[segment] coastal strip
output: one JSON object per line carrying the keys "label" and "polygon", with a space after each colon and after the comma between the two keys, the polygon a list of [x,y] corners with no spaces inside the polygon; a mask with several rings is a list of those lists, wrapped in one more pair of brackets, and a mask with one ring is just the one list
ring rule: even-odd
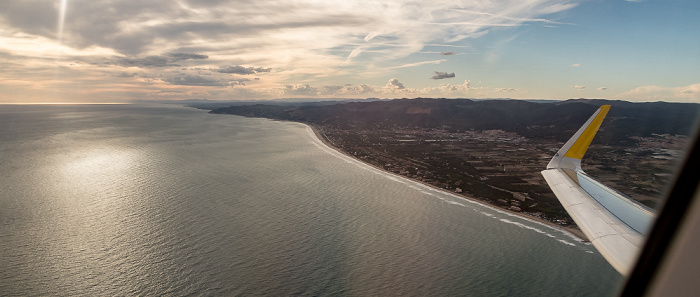
{"label": "coastal strip", "polygon": [[393,180],[401,182],[405,184],[408,182],[415,185],[438,192],[444,195],[459,199],[476,204],[502,214],[515,217],[553,229],[568,235],[574,239],[581,242],[588,242],[587,238],[580,229],[570,226],[565,227],[542,219],[525,215],[485,203],[473,197],[462,194],[449,192],[443,189],[430,184],[399,175],[354,157],[350,154],[344,151],[334,144],[315,126],[307,123],[302,123],[307,126],[310,136],[315,138],[316,142],[337,153],[356,162],[366,167],[376,170],[385,174]]}

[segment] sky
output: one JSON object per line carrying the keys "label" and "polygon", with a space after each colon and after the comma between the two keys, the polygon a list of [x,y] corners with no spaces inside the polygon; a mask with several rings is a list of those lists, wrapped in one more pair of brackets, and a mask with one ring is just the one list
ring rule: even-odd
{"label": "sky", "polygon": [[331,99],[336,98],[494,98],[539,99],[599,98],[645,101],[700,102],[700,1],[610,0],[510,0],[352,1],[294,0],[275,1],[175,0],[4,0],[0,2],[0,103],[111,103],[138,100],[180,100],[184,99],[243,100],[291,98]]}

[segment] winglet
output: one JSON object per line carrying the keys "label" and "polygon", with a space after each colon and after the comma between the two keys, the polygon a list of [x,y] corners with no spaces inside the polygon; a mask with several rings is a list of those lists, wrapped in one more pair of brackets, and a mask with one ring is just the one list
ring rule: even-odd
{"label": "winglet", "polygon": [[586,122],[564,145],[555,155],[547,166],[548,169],[555,168],[569,169],[577,171],[581,169],[581,160],[602,123],[611,106],[609,105],[602,105]]}
{"label": "winglet", "polygon": [[644,236],[648,231],[654,220],[654,212],[587,175],[581,168],[581,160],[611,106],[603,104],[564,145],[551,160],[546,170],[542,171],[543,176],[557,198],[590,241],[607,261],[618,271],[623,275],[627,275],[635,263],[637,255],[644,243]]}

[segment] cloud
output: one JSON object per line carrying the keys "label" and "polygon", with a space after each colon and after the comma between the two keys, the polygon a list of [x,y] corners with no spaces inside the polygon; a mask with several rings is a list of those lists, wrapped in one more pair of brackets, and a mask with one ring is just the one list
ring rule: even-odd
{"label": "cloud", "polygon": [[313,96],[318,95],[319,90],[316,88],[312,87],[308,84],[292,84],[288,85],[284,85],[284,94],[289,95],[296,95]]}
{"label": "cloud", "polygon": [[513,92],[517,91],[516,89],[512,88],[495,88],[495,91],[498,92]]}
{"label": "cloud", "polygon": [[357,85],[348,84],[317,87],[307,84],[292,84],[286,85],[282,91],[286,96],[323,96],[327,98],[334,97],[343,98],[365,96],[397,96],[398,93],[404,96],[422,96],[439,97],[443,96],[452,97],[456,97],[463,96],[473,89],[470,86],[470,81],[466,80],[461,84],[451,85],[453,84],[442,84],[437,87],[430,87],[419,89],[406,88],[403,84],[396,79],[391,79],[384,87],[363,84]]}
{"label": "cloud", "polygon": [[404,85],[395,78],[393,78],[389,80],[385,87],[391,89],[399,89],[397,90],[405,89]]}
{"label": "cloud", "polygon": [[107,62],[106,64],[116,65],[126,67],[154,68],[155,67],[167,67],[172,66],[177,67],[181,66],[175,62],[187,60],[203,60],[209,57],[205,55],[184,53],[170,53],[163,55],[159,55],[147,56],[142,58],[126,57],[122,57],[118,58],[114,61]]}
{"label": "cloud", "polygon": [[[57,96],[70,93],[67,85],[59,84],[57,79],[62,73],[46,75],[47,69],[62,69],[65,60],[84,62],[70,73],[75,84],[90,85],[92,94],[112,94],[122,90],[126,94],[134,94],[141,99],[146,94],[194,94],[183,89],[190,85],[196,94],[205,86],[217,87],[243,84],[243,80],[230,80],[232,75],[248,75],[276,71],[265,76],[264,81],[255,81],[256,92],[248,89],[246,95],[265,94],[269,97],[281,95],[289,82],[302,81],[311,85],[333,86],[341,84],[333,79],[343,79],[351,76],[375,79],[390,66],[394,69],[441,63],[447,60],[415,62],[404,58],[433,46],[449,50],[453,48],[473,48],[467,40],[482,37],[501,28],[514,28],[531,24],[557,24],[552,14],[574,8],[577,2],[566,0],[528,0],[478,1],[464,0],[411,2],[390,0],[381,2],[351,1],[332,2],[309,0],[292,1],[272,0],[261,4],[256,2],[215,0],[199,1],[142,0],[68,1],[64,24],[58,26],[61,1],[27,0],[2,0],[0,4],[0,64],[13,63],[13,69],[4,68],[0,77],[1,91],[27,84],[23,92],[35,94],[34,98]],[[372,87],[355,86],[361,93],[373,88],[375,92],[387,92],[380,83]],[[118,85],[113,78],[137,71],[139,79],[120,79]],[[317,92],[349,92],[353,90],[318,87]],[[185,75],[168,73],[170,67],[187,68]],[[48,78],[56,83],[35,84]],[[445,50],[441,57],[456,54]],[[390,84],[394,90],[409,91]],[[159,88],[168,88],[166,92],[159,92]],[[203,69],[195,73],[192,68]],[[241,65],[264,65],[252,67]],[[0,99],[9,98],[0,94]]]}
{"label": "cloud", "polygon": [[389,69],[405,68],[410,67],[414,67],[429,64],[439,64],[448,60],[444,59],[439,59],[441,60],[425,61],[421,62],[411,63],[406,64],[397,66],[389,67]]}
{"label": "cloud", "polygon": [[598,88],[597,89],[597,90],[602,91],[608,90],[607,89],[607,87],[600,87]]}
{"label": "cloud", "polygon": [[382,89],[371,85],[362,84],[355,86],[351,84],[339,85],[332,85],[319,87],[315,87],[308,84],[287,84],[282,89],[282,93],[287,96],[312,96],[341,97],[346,97],[376,95],[379,93],[392,94],[392,91],[400,89],[395,87],[391,90]]}
{"label": "cloud", "polygon": [[[427,44],[435,42],[455,41],[482,35],[492,27],[519,26],[534,22],[557,23],[540,17],[573,8],[576,4],[553,0],[535,0],[523,5],[518,1],[484,3],[473,1],[451,1],[447,3],[388,1],[382,5],[349,0],[341,5],[321,1],[305,0],[293,2],[285,1],[266,1],[265,5],[241,2],[232,5],[226,1],[187,2],[176,6],[167,0],[146,1],[95,1],[80,3],[68,1],[64,41],[72,47],[100,46],[113,49],[125,55],[140,56],[152,54],[157,50],[170,50],[194,46],[205,47],[218,51],[225,48],[238,50],[243,54],[252,54],[259,50],[261,45],[272,46],[279,50],[310,48],[317,50],[340,48],[351,50],[359,45],[367,45],[366,50],[388,57],[404,56],[422,49]],[[35,1],[17,0],[4,0],[0,15],[8,25],[21,31],[50,38],[56,37],[59,5],[36,5]],[[384,46],[399,46],[399,51],[385,51]],[[294,56],[309,54],[308,50],[294,52]],[[251,42],[251,38],[265,36],[265,40]],[[272,54],[267,59],[278,60]],[[310,47],[309,40],[315,40]]]}
{"label": "cloud", "polygon": [[369,85],[363,84],[361,84],[358,89],[360,93],[370,93],[374,92],[374,87]]}
{"label": "cloud", "polygon": [[356,94],[360,95],[365,94],[372,94],[376,92],[377,92],[374,86],[369,85],[365,84],[360,84],[360,85],[356,87],[352,86],[346,86],[342,91],[343,93],[352,94]]}
{"label": "cloud", "polygon": [[665,100],[675,101],[696,102],[700,101],[700,83],[697,83],[686,86],[676,87],[671,87],[652,85],[638,87],[623,93],[613,96],[616,98],[628,100],[658,100],[667,101]]}
{"label": "cloud", "polygon": [[[500,20],[501,26],[509,26],[518,25],[524,23],[530,23],[563,24],[563,23],[558,22],[542,18],[535,18],[531,16],[522,15],[518,15],[518,13],[506,12],[503,13],[474,10],[467,8],[455,8],[453,10],[472,16],[481,16],[495,20]],[[576,6],[578,4],[570,3],[553,3],[550,5],[543,3],[527,3],[534,6],[538,4],[543,4],[548,7],[539,7],[544,11],[551,11],[548,13],[552,13],[570,9]],[[482,19],[477,17],[476,19]]]}
{"label": "cloud", "polygon": [[320,88],[319,93],[321,95],[331,95],[339,93],[346,88],[343,86],[339,86],[334,85],[330,86],[324,86]]}
{"label": "cloud", "polygon": [[572,63],[571,67],[579,67],[583,64],[577,63],[573,64]]}
{"label": "cloud", "polygon": [[452,73],[440,72],[434,71],[435,75],[431,77],[431,79],[436,80],[448,78],[453,78],[455,77],[455,73]]}
{"label": "cloud", "polygon": [[120,72],[120,73],[113,74],[114,77],[121,77],[125,78],[138,76],[137,75],[137,73],[133,72],[135,73]]}
{"label": "cloud", "polygon": [[584,86],[578,85],[575,85],[571,86],[571,88],[581,91],[585,90],[586,87]]}
{"label": "cloud", "polygon": [[167,55],[176,60],[180,60],[197,59],[208,59],[207,55],[196,54],[190,53],[169,53]]}
{"label": "cloud", "polygon": [[232,74],[247,75],[259,73],[264,72],[270,72],[271,68],[253,67],[246,67],[237,65],[235,66],[229,66],[218,69],[216,72],[223,73]]}
{"label": "cloud", "polygon": [[248,81],[248,79],[230,80],[223,80],[215,78],[202,76],[198,75],[184,74],[180,74],[161,79],[164,81],[174,85],[191,86],[208,86],[225,87],[230,86],[241,85],[245,86],[244,81]]}
{"label": "cloud", "polygon": [[119,58],[113,62],[109,62],[106,64],[112,64],[125,67],[135,67],[148,68],[157,67],[176,66],[180,66],[179,64],[175,64],[172,60],[165,56],[147,56],[149,57],[137,58],[131,58],[127,57]]}
{"label": "cloud", "polygon": [[467,93],[471,89],[470,86],[470,82],[469,80],[465,80],[463,84],[454,85],[448,84],[444,84],[440,85],[440,93],[449,93],[458,94],[453,92],[459,92],[459,94],[463,94]]}

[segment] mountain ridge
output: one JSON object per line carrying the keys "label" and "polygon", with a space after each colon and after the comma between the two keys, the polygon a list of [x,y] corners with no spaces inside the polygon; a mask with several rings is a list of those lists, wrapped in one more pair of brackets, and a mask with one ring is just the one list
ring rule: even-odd
{"label": "mountain ridge", "polygon": [[538,103],[520,100],[495,100],[443,99],[419,98],[415,99],[400,99],[365,102],[347,102],[325,105],[313,104],[275,105],[257,104],[225,107],[213,109],[210,113],[231,114],[253,117],[263,117],[281,120],[297,121],[313,124],[330,124],[364,129],[379,125],[397,125],[407,127],[437,128],[445,127],[456,132],[470,130],[502,130],[515,133],[527,137],[551,137],[560,141],[566,140],[600,105],[610,104],[612,107],[598,137],[604,141],[625,141],[632,137],[646,137],[654,134],[689,135],[700,109],[700,104],[656,102],[636,103],[616,100],[594,99],[577,99],[548,103]]}

